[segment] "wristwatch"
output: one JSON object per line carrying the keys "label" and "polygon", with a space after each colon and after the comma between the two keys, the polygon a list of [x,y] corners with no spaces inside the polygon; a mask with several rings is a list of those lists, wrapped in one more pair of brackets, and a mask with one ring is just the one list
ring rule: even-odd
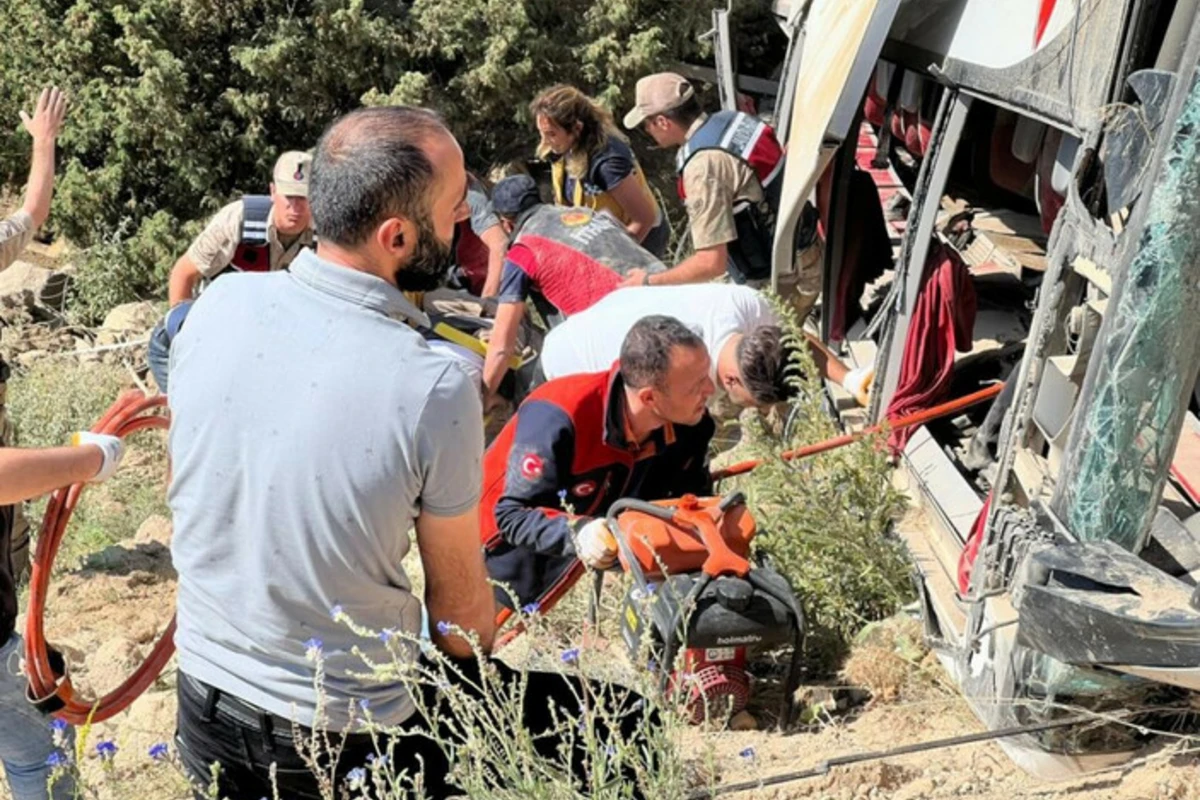
{"label": "wristwatch", "polygon": [[650,273],[646,272],[643,277],[642,284],[644,286],[651,286],[650,279]]}

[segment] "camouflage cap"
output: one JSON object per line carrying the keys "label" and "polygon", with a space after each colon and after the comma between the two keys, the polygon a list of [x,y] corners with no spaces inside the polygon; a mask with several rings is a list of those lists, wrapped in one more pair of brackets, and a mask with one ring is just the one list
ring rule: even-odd
{"label": "camouflage cap", "polygon": [[300,151],[287,151],[280,156],[275,165],[273,175],[273,182],[277,193],[281,193],[288,196],[308,197],[312,158],[309,153]]}

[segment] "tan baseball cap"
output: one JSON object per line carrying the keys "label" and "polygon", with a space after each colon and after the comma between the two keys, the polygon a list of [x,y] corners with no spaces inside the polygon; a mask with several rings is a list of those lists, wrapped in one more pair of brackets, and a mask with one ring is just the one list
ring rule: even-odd
{"label": "tan baseball cap", "polygon": [[307,197],[311,170],[312,156],[308,153],[300,151],[287,151],[280,156],[275,165],[273,175],[273,181],[277,193],[289,196],[296,196]]}
{"label": "tan baseball cap", "polygon": [[627,129],[636,129],[649,117],[674,109],[693,97],[694,89],[687,79],[675,73],[665,72],[643,77],[636,83],[635,106],[623,119],[624,125]]}

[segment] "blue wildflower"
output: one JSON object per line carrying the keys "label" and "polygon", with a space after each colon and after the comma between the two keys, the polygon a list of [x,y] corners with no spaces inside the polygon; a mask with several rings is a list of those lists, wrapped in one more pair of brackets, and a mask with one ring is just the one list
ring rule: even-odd
{"label": "blue wildflower", "polygon": [[66,756],[60,751],[56,750],[48,756],[45,762],[46,766],[53,768],[63,767],[67,764]]}
{"label": "blue wildflower", "polygon": [[340,604],[332,606],[330,613],[332,619],[336,622],[343,613],[343,608]]}
{"label": "blue wildflower", "polygon": [[561,661],[564,663],[569,664],[578,662],[580,654],[580,649],[576,647],[565,650],[561,653]]}
{"label": "blue wildflower", "polygon": [[379,633],[379,637],[382,642],[386,644],[393,638],[396,636],[396,632],[391,629],[384,629]]}
{"label": "blue wildflower", "polygon": [[163,761],[169,756],[169,746],[165,743],[157,743],[149,748],[149,757],[155,761]]}
{"label": "blue wildflower", "polygon": [[616,747],[611,744],[605,745],[605,752],[607,756],[612,757],[616,755],[617,751]]}
{"label": "blue wildflower", "polygon": [[64,720],[60,718],[54,718],[50,724],[51,729],[55,732],[64,733],[68,727],[68,723]]}
{"label": "blue wildflower", "polygon": [[438,621],[436,626],[437,630],[440,635],[445,636],[449,635],[451,631],[451,624],[445,621]]}
{"label": "blue wildflower", "polygon": [[528,615],[532,615],[537,613],[540,609],[540,604],[537,602],[532,602],[522,607],[522,613]]}
{"label": "blue wildflower", "polygon": [[752,760],[755,758],[756,752],[753,747],[747,747],[740,751],[739,756],[744,759],[748,760]]}
{"label": "blue wildflower", "polygon": [[308,640],[304,643],[307,656],[310,660],[315,659],[322,653],[323,647],[323,643],[321,639],[313,637]]}
{"label": "blue wildflower", "polygon": [[347,780],[351,789],[356,789],[364,787],[366,783],[367,775],[366,770],[361,767],[356,767],[347,774]]}
{"label": "blue wildflower", "polygon": [[358,702],[359,707],[363,712],[367,712],[369,709],[369,699],[365,698],[361,698]]}
{"label": "blue wildflower", "polygon": [[116,755],[118,748],[116,744],[110,740],[102,740],[96,744],[95,749],[96,753],[102,761],[109,761]]}
{"label": "blue wildflower", "polygon": [[367,763],[373,767],[381,768],[387,764],[388,760],[387,756],[385,755],[368,754],[367,759]]}

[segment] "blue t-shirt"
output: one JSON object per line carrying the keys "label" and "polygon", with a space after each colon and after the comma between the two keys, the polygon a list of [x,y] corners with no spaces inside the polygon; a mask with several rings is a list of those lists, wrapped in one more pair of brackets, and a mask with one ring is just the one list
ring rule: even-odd
{"label": "blue t-shirt", "polygon": [[[591,156],[586,174],[583,180],[583,189],[585,196],[609,192],[635,171],[635,156],[627,143],[615,137],[610,137],[607,144],[602,151]],[[577,180],[568,174],[564,181],[564,197],[566,205],[573,205]]]}

